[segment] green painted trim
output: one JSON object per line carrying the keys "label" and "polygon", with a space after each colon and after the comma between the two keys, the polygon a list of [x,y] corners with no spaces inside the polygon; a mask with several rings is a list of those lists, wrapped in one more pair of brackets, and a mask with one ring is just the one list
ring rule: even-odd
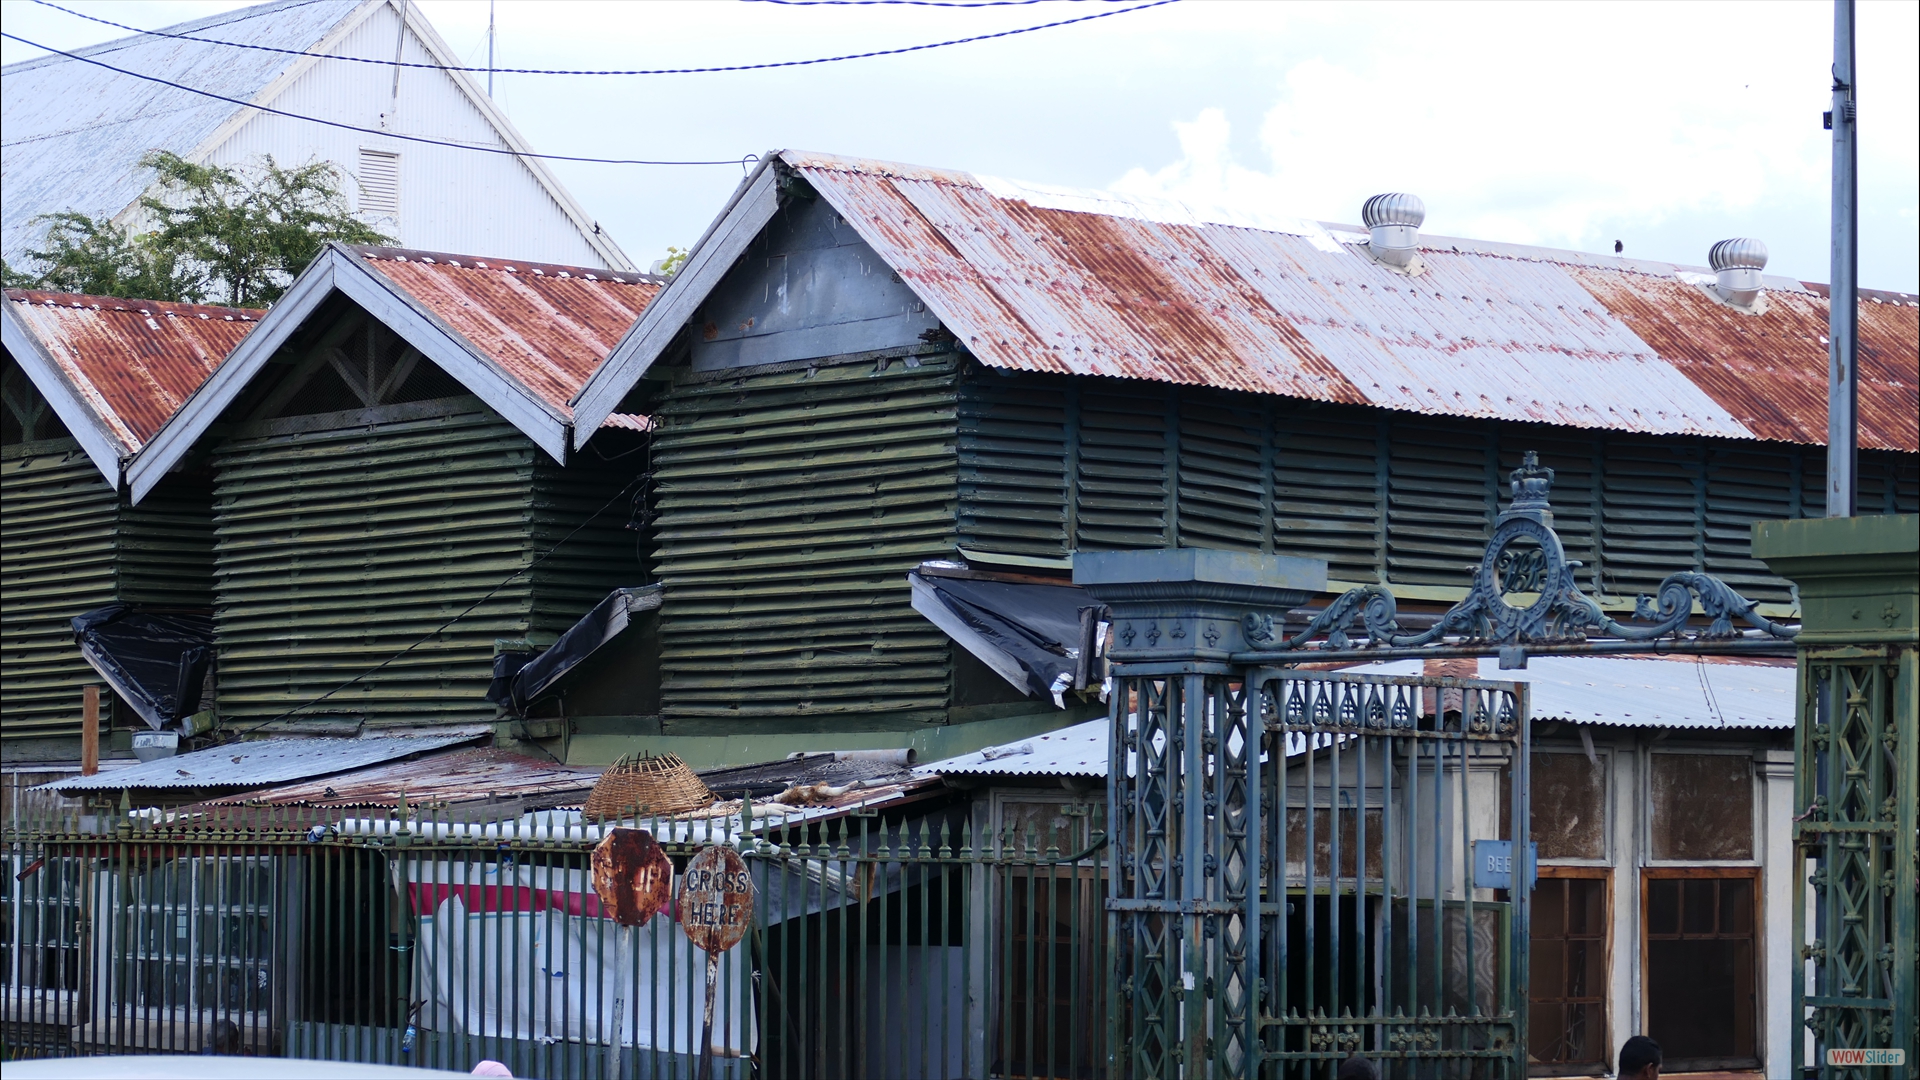
{"label": "green painted trim", "polygon": [[1906,514],[1755,522],[1752,531],[1752,552],[1775,572],[1797,583],[1804,615],[1798,642],[1804,646],[1889,643],[1920,645],[1920,515]]}

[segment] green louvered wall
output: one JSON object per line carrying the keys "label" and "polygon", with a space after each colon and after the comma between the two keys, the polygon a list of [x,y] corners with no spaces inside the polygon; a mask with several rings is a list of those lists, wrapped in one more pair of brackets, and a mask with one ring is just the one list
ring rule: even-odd
{"label": "green louvered wall", "polygon": [[905,574],[922,560],[953,556],[955,498],[955,368],[950,355],[877,366],[872,362],[754,373],[708,381],[684,376],[655,413],[654,463],[658,573],[668,596],[662,611],[663,726],[668,735],[742,731],[759,721],[778,721],[782,731],[813,717],[825,724],[943,722],[950,701],[951,659],[947,638],[911,608]]}
{"label": "green louvered wall", "polygon": [[[1001,373],[975,367],[962,379],[959,406],[959,544],[971,550],[1048,557],[1079,550],[1184,546],[1270,551],[1324,558],[1333,580],[1458,588],[1468,581],[1507,494],[1507,474],[1531,448],[1557,473],[1553,499],[1557,526],[1570,557],[1582,561],[1581,585],[1602,596],[1627,597],[1652,590],[1672,571],[1704,568],[1760,602],[1789,603],[1790,588],[1747,554],[1751,521],[1820,513],[1824,455],[1820,448],[1590,432],[1537,425],[1469,421],[1256,398],[1200,388]],[[1913,512],[1920,503],[1920,474],[1913,456],[1868,451],[1861,455],[1861,513]]]}
{"label": "green louvered wall", "polygon": [[[76,615],[115,601],[204,608],[211,604],[212,534],[209,487],[190,477],[171,477],[136,507],[117,495],[72,439],[10,445],[0,457],[0,560],[5,602],[0,611],[0,736],[11,738],[78,735],[82,686],[100,681],[75,646],[69,621]],[[130,721],[114,714],[114,697],[105,696],[103,725]]]}
{"label": "green louvered wall", "polygon": [[98,680],[75,646],[69,621],[75,615],[113,601],[115,593],[115,538],[119,501],[92,462],[70,438],[8,447],[0,462],[0,589],[6,600],[0,607],[0,718],[0,734],[7,738],[72,735],[79,732],[81,686]]}
{"label": "green louvered wall", "polygon": [[[615,587],[643,583],[623,505],[616,505],[533,573],[507,579],[611,500],[641,468],[639,457],[563,471],[500,416],[469,400],[451,414],[333,430],[290,431],[229,440],[215,452],[216,622],[219,639],[218,707],[225,726],[265,722],[386,661],[386,665],[298,716],[363,718],[371,725],[481,721],[494,719],[495,707],[485,699],[495,640],[566,629]],[[435,628],[478,602],[473,611],[442,632]]]}

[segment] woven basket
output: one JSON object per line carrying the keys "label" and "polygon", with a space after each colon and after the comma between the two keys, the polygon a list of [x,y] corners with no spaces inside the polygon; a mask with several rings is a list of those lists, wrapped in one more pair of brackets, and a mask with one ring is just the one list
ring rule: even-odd
{"label": "woven basket", "polygon": [[591,819],[613,818],[638,814],[642,816],[675,814],[708,807],[716,801],[714,794],[677,755],[669,753],[659,756],[629,754],[619,759],[605,771],[595,784],[584,806],[583,815]]}

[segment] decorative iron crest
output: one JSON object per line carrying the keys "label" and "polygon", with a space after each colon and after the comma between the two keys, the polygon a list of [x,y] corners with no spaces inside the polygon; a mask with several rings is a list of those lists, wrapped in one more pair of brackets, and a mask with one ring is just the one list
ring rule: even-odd
{"label": "decorative iron crest", "polygon": [[[1555,471],[1540,466],[1537,453],[1530,450],[1509,477],[1513,501],[1497,520],[1467,596],[1424,632],[1410,632],[1399,626],[1396,599],[1387,586],[1367,585],[1348,591],[1322,610],[1303,630],[1289,638],[1277,632],[1271,615],[1249,614],[1242,621],[1247,640],[1265,650],[1317,649],[1335,651],[1451,645],[1477,647],[1574,644],[1601,638],[1650,643],[1661,639],[1719,641],[1755,638],[1791,639],[1798,629],[1757,615],[1755,604],[1715,577],[1689,570],[1668,575],[1653,596],[1639,596],[1632,622],[1621,622],[1608,615],[1575,584],[1574,569],[1582,563],[1568,560],[1553,525],[1549,497]],[[1686,630],[1696,602],[1712,623],[1693,634]],[[1364,631],[1364,644],[1356,644],[1351,634],[1357,620]],[[1733,625],[1736,618],[1761,631],[1751,635]],[[1533,598],[1519,607],[1508,600],[1523,595]]]}

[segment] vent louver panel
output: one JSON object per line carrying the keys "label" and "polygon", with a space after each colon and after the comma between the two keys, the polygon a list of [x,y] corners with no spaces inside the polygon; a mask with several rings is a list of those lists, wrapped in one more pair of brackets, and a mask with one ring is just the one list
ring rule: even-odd
{"label": "vent louver panel", "polygon": [[398,215],[400,208],[400,154],[363,148],[360,152],[359,189],[359,204],[362,215],[371,218],[391,218]]}
{"label": "vent louver panel", "polygon": [[1490,431],[1462,424],[1422,423],[1401,419],[1389,427],[1388,581],[1410,584],[1457,585],[1470,578],[1481,559],[1497,513],[1501,479]]}
{"label": "vent louver panel", "polygon": [[1270,544],[1270,516],[1265,510],[1272,497],[1265,480],[1270,474],[1270,421],[1262,409],[1224,399],[1188,399],[1182,404],[1179,433],[1179,534],[1183,546],[1258,551]]}
{"label": "vent louver panel", "polygon": [[1680,570],[1703,570],[1702,514],[1706,505],[1702,453],[1696,445],[1619,437],[1607,439],[1603,493],[1604,511],[1603,541],[1607,594],[1629,596],[1654,593],[1665,576]]}
{"label": "vent louver panel", "polygon": [[[218,707],[227,726],[262,722],[392,658],[485,595],[532,560],[531,504],[536,448],[507,422],[491,414],[466,414],[347,430],[232,440],[216,449],[216,627],[219,640]],[[507,583],[458,623],[300,716],[350,715],[378,723],[489,721],[495,708],[482,697],[489,683],[493,640],[523,637],[529,627],[533,589],[524,575]]]}
{"label": "vent louver panel", "polygon": [[1384,465],[1379,421],[1355,410],[1344,416],[1329,410],[1300,411],[1276,415],[1274,493],[1274,549],[1276,553],[1326,559],[1331,580],[1370,582],[1382,579],[1384,555],[1382,512]]}
{"label": "vent louver panel", "polygon": [[956,536],[956,454],[955,367],[951,357],[930,357],[916,367],[855,364],[680,384],[657,412],[654,450],[657,562],[667,599],[662,611],[663,721],[668,732],[740,731],[737,721],[886,715],[897,721],[944,721],[949,700],[951,650],[946,636],[912,609],[905,574],[925,559],[951,557]]}
{"label": "vent louver panel", "polygon": [[959,544],[965,548],[1011,554],[1059,558],[1069,550],[1067,477],[1072,470],[1070,440],[1077,442],[1078,387],[1064,380],[1017,380],[979,371],[968,378],[958,406]]}
{"label": "vent louver panel", "polygon": [[0,459],[0,606],[0,731],[5,738],[72,735],[79,732],[82,686],[99,681],[74,644],[69,619],[114,600],[116,495],[87,456],[72,442],[67,447]]}
{"label": "vent louver panel", "polygon": [[1170,409],[1177,408],[1177,390],[1146,386],[1133,392],[1104,388],[1082,390],[1080,423],[1081,439],[1077,476],[1077,550],[1137,549],[1177,546],[1170,518]]}

